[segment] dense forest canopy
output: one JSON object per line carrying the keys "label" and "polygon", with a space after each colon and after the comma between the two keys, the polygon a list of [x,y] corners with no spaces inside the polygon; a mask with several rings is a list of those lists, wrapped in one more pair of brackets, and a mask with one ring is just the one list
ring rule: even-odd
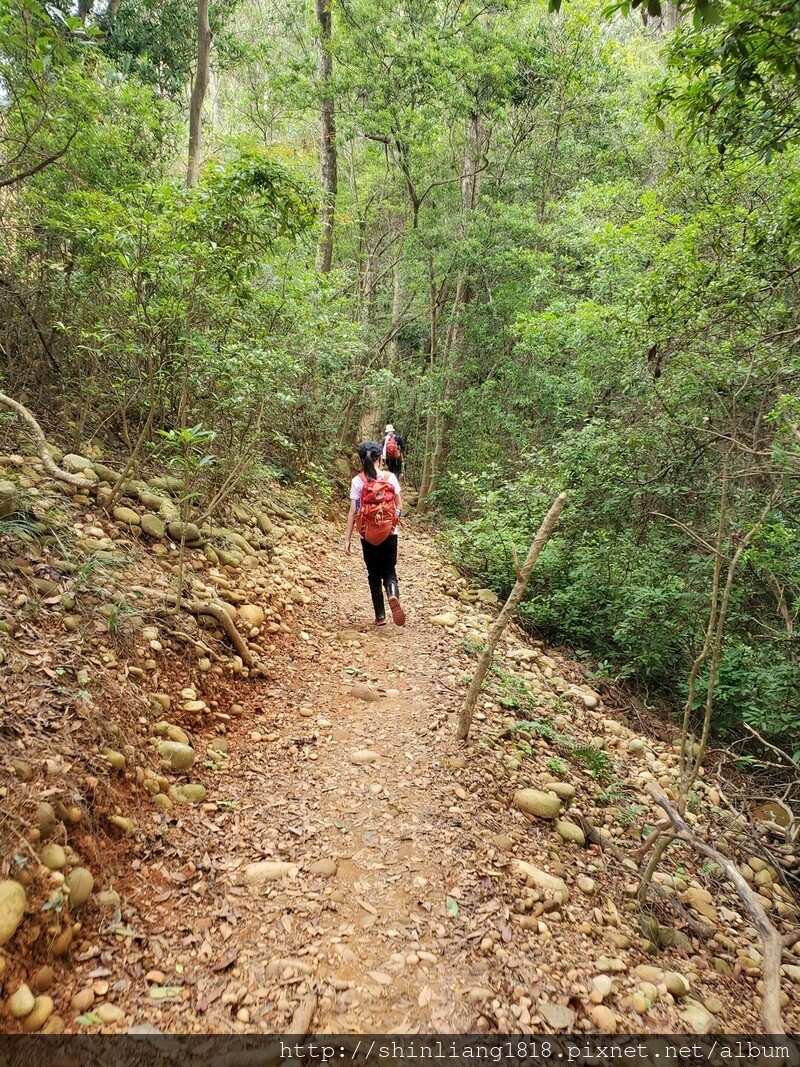
{"label": "dense forest canopy", "polygon": [[530,625],[595,657],[600,671],[701,710],[712,699],[717,730],[746,723],[794,751],[800,748],[797,624],[800,545],[798,525],[800,281],[800,16],[792,0],[701,0],[608,13],[596,0],[569,0],[556,12],[533,0],[498,2],[298,0],[110,0],[107,5],[4,0],[0,17],[0,347],[4,393],[24,403],[69,448],[95,437],[145,462],[161,431],[201,426],[214,431],[210,483],[238,487],[267,473],[304,480],[331,494],[330,474],[358,437],[389,418],[408,438],[418,514],[436,512],[459,562],[503,594],[514,584],[513,548],[528,540],[552,494],[566,488],[570,505],[535,574],[522,611]]}

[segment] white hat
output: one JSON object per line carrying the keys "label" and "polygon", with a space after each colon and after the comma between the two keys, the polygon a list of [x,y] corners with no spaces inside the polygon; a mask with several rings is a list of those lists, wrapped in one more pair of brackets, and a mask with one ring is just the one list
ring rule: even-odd
{"label": "white hat", "polygon": [[394,433],[395,431],[393,425],[389,424],[387,424],[385,428],[385,434]]}

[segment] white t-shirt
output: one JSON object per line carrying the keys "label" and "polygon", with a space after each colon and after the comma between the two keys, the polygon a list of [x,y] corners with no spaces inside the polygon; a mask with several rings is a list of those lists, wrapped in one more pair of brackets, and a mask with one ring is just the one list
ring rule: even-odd
{"label": "white t-shirt", "polygon": [[[351,482],[350,493],[350,500],[356,502],[357,509],[360,501],[362,489],[365,484],[360,474],[354,477]],[[383,480],[388,482],[394,486],[396,498],[400,500],[401,490],[399,482],[395,475],[387,471],[377,471],[378,480]],[[398,534],[398,527],[396,525],[391,534]]]}

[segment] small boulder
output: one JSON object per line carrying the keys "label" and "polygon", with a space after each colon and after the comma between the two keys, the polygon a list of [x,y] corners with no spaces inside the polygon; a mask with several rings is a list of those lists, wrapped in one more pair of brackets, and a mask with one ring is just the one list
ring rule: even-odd
{"label": "small boulder", "polygon": [[434,625],[446,628],[451,628],[457,625],[460,616],[453,612],[436,614],[430,618],[430,622]]}
{"label": "small boulder", "polygon": [[55,972],[51,966],[46,965],[38,969],[35,975],[32,984],[33,991],[37,994],[43,993],[50,989],[55,979]]}
{"label": "small boulder", "polygon": [[124,770],[126,765],[125,756],[118,751],[110,748],[103,749],[103,755],[107,763],[115,770]]}
{"label": "small boulder", "polygon": [[192,804],[204,802],[207,794],[206,789],[202,784],[196,783],[189,783],[182,785],[173,785],[170,789],[169,794],[173,801]]}
{"label": "small boulder", "polygon": [[124,506],[114,507],[113,514],[114,519],[119,523],[132,526],[139,526],[141,522],[139,514],[132,509]]}
{"label": "small boulder", "polygon": [[39,858],[43,865],[52,871],[61,870],[66,864],[66,854],[64,848],[60,845],[54,842],[46,843],[41,850]]}
{"label": "small boulder", "polygon": [[71,473],[84,475],[88,470],[96,478],[93,461],[78,454],[68,454],[63,457],[61,464],[62,468]]}
{"label": "small boulder", "polygon": [[164,538],[166,531],[164,523],[157,515],[150,513],[146,513],[140,517],[140,525],[144,534],[153,539],[159,540]]}
{"label": "small boulder", "polygon": [[561,878],[543,871],[526,861],[514,859],[513,864],[515,869],[524,875],[535,887],[554,894],[561,894],[561,901],[566,901],[569,892],[565,881]]}
{"label": "small boulder", "polygon": [[94,1013],[103,1023],[113,1023],[121,1021],[124,1017],[124,1013],[122,1009],[116,1005],[108,1003],[104,1003],[92,1009]]}
{"label": "small boulder", "polygon": [[94,883],[92,873],[86,867],[76,867],[66,877],[65,884],[69,891],[70,909],[76,910],[82,907],[88,899],[92,891]]}
{"label": "small boulder", "polygon": [[165,740],[158,743],[158,751],[159,755],[172,771],[179,772],[186,771],[192,767],[196,759],[196,752],[191,746],[177,741]]}
{"label": "small boulder", "polygon": [[40,1030],[53,1012],[54,1004],[53,1000],[48,994],[35,997],[32,1009],[25,1017],[22,1022],[22,1027],[26,1032],[33,1033]]}
{"label": "small boulder", "polygon": [[16,757],[11,759],[11,767],[13,772],[17,779],[23,782],[30,782],[34,776],[34,770],[30,763]]}
{"label": "small boulder", "polygon": [[54,807],[50,804],[46,802],[42,802],[37,805],[34,821],[42,839],[43,838],[49,837],[55,829],[58,821]]}
{"label": "small boulder", "polygon": [[687,995],[690,989],[690,983],[685,977],[677,972],[671,971],[664,972],[663,983],[670,994],[677,998],[683,997]]}
{"label": "small boulder", "polygon": [[563,801],[569,802],[574,799],[576,792],[576,787],[570,783],[562,782],[546,782],[546,791],[553,792]]}
{"label": "small boulder", "polygon": [[257,885],[272,881],[279,881],[286,877],[293,878],[298,874],[298,865],[284,861],[262,861],[249,864],[243,869],[242,876],[245,883],[251,885]]}
{"label": "small boulder", "polygon": [[634,975],[644,982],[651,983],[656,986],[662,982],[664,978],[664,973],[662,969],[649,965],[644,964],[634,967]]}
{"label": "small boulder", "polygon": [[350,762],[356,765],[364,765],[372,763],[376,761],[380,758],[378,753],[368,749],[361,749],[353,752],[350,757]]}
{"label": "small boulder", "polygon": [[576,1016],[574,1011],[567,1006],[540,1001],[537,1006],[537,1010],[548,1025],[557,1030],[573,1030]]}
{"label": "small boulder", "polygon": [[18,494],[17,487],[13,482],[6,480],[0,480],[0,518],[6,518],[13,514],[16,510],[18,505]]}
{"label": "small boulder", "polygon": [[120,905],[120,896],[115,890],[105,890],[96,894],[95,899],[96,904],[104,910],[116,910]]}
{"label": "small boulder", "polygon": [[158,736],[165,738],[166,740],[189,746],[189,737],[180,727],[165,720],[160,720],[153,728],[153,732]]}
{"label": "small boulder", "polygon": [[179,543],[182,539],[186,542],[193,542],[199,540],[201,537],[200,529],[196,524],[189,522],[184,523],[179,520],[175,520],[168,523],[167,530],[170,538]]}
{"label": "small boulder", "polygon": [[556,831],[563,841],[576,844],[583,847],[586,844],[585,835],[580,826],[566,820],[558,820],[556,823]]}
{"label": "small boulder", "polygon": [[378,693],[368,685],[360,683],[348,690],[348,695],[357,699],[369,702],[381,699],[380,694]]}
{"label": "small boulder", "polygon": [[604,1034],[614,1034],[617,1030],[617,1022],[616,1017],[611,1009],[601,1004],[592,1008],[591,1015],[597,1029]]}
{"label": "small boulder", "polygon": [[614,985],[614,980],[610,975],[606,974],[596,975],[592,980],[592,987],[590,993],[590,1000],[596,1004],[601,1004],[606,997],[611,993]]}
{"label": "small boulder", "polygon": [[492,590],[486,588],[477,590],[477,599],[482,603],[495,606],[499,604],[499,596]]}
{"label": "small boulder", "polygon": [[33,1010],[35,999],[33,994],[28,985],[23,983],[15,991],[9,998],[7,1002],[8,1012],[13,1018],[21,1019],[28,1015]]}
{"label": "small boulder", "polygon": [[264,624],[265,618],[265,614],[263,610],[260,606],[251,604],[243,604],[238,609],[238,615],[244,622],[248,628],[260,627]]}
{"label": "small boulder", "polygon": [[561,802],[557,794],[534,789],[522,789],[515,792],[514,803],[523,813],[545,819],[555,819],[561,811]]}
{"label": "small boulder", "polygon": [[689,1032],[697,1034],[707,1034],[711,1032],[715,1024],[714,1016],[702,1005],[696,1001],[689,1001],[679,1014],[686,1024]]}
{"label": "small boulder", "polygon": [[108,822],[126,834],[131,834],[135,832],[136,828],[136,824],[134,819],[117,814],[108,816]]}
{"label": "small boulder", "polygon": [[92,1007],[95,999],[95,995],[91,987],[87,987],[75,993],[70,1002],[70,1005],[73,1010],[79,1013],[86,1011]]}
{"label": "small boulder", "polygon": [[311,874],[322,877],[329,878],[335,876],[338,869],[335,861],[329,858],[323,858],[313,863],[309,869]]}
{"label": "small boulder", "polygon": [[22,921],[27,901],[25,889],[19,882],[10,879],[0,882],[0,946],[5,945],[13,937]]}

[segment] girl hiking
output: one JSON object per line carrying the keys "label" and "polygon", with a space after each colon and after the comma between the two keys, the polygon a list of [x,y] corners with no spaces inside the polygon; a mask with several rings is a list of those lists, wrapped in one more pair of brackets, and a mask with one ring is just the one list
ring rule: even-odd
{"label": "girl hiking", "polygon": [[386,626],[386,615],[383,591],[385,587],[394,624],[404,626],[405,615],[399,599],[399,587],[396,571],[398,541],[397,526],[401,513],[401,492],[399,483],[394,474],[380,469],[382,445],[369,439],[358,448],[363,470],[352,479],[350,491],[350,506],[345,537],[345,551],[350,556],[352,534],[355,527],[360,536],[363,556],[366,565],[371,596],[374,609],[376,626]]}

